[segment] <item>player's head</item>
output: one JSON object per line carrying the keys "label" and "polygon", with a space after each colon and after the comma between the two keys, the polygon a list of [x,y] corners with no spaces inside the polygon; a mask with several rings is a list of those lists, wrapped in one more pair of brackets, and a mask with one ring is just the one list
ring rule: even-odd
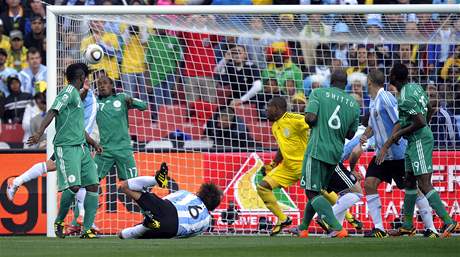
{"label": "player's head", "polygon": [[113,80],[109,77],[104,75],[99,78],[98,78],[97,82],[98,96],[101,97],[107,97],[113,94]]}
{"label": "player's head", "polygon": [[345,88],[347,84],[347,73],[342,69],[337,69],[339,70],[335,70],[331,75],[331,86],[334,87],[341,89],[345,89]]}
{"label": "player's head", "polygon": [[275,96],[268,102],[267,107],[267,118],[268,120],[273,122],[277,120],[282,117],[282,116],[287,110],[287,103],[285,99],[279,96]]}
{"label": "player's head", "polygon": [[212,211],[217,208],[221,201],[223,193],[222,192],[219,188],[218,186],[211,182],[207,183],[204,183],[201,185],[199,190],[196,195],[200,198],[205,205],[208,210]]}
{"label": "player's head", "polygon": [[390,72],[390,83],[395,86],[399,93],[401,90],[403,85],[407,83],[409,74],[407,66],[401,63],[397,63],[395,64],[394,64]]}
{"label": "player's head", "polygon": [[385,78],[383,72],[382,72],[379,70],[372,70],[368,75],[367,77],[368,85],[369,92],[372,97],[375,97],[377,93],[380,88],[384,87]]}
{"label": "player's head", "polygon": [[78,87],[79,88],[81,87],[87,78],[89,74],[89,70],[87,65],[83,63],[75,63],[69,65],[66,70],[66,77],[67,81],[73,85]]}

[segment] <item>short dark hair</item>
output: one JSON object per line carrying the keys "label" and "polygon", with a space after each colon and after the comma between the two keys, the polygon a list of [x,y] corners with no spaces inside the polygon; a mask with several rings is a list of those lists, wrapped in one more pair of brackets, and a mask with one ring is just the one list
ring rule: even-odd
{"label": "short dark hair", "polygon": [[368,79],[374,84],[380,87],[382,87],[384,86],[385,78],[384,73],[379,70],[372,70],[368,75]]}
{"label": "short dark hair", "polygon": [[331,86],[336,87],[344,90],[347,84],[347,73],[342,69],[337,69],[339,70],[335,70],[331,75]]}
{"label": "short dark hair", "polygon": [[41,52],[36,48],[35,47],[31,47],[27,52],[27,58],[28,58],[30,54],[36,54],[36,53],[40,54],[41,57]]}
{"label": "short dark hair", "polygon": [[269,102],[268,104],[271,105],[273,105],[285,112],[287,109],[287,101],[282,97],[278,96],[274,96]]}
{"label": "short dark hair", "polygon": [[219,188],[218,186],[211,182],[207,182],[209,183],[204,183],[201,185],[199,190],[196,195],[199,197],[209,211],[213,211],[220,204],[223,193],[222,192]]}
{"label": "short dark hair", "polygon": [[390,73],[390,77],[394,77],[392,78],[399,82],[405,82],[408,78],[408,73],[409,75],[408,69],[406,65],[402,63],[397,63],[392,66]]}
{"label": "short dark hair", "polygon": [[39,92],[35,94],[33,98],[35,99],[33,100],[40,101],[45,104],[46,104],[46,94],[42,92]]}
{"label": "short dark hair", "polygon": [[86,77],[88,76],[89,72],[88,66],[86,64],[82,63],[75,63],[69,65],[66,70],[66,77],[68,82],[71,82],[75,80],[80,76],[83,75]]}

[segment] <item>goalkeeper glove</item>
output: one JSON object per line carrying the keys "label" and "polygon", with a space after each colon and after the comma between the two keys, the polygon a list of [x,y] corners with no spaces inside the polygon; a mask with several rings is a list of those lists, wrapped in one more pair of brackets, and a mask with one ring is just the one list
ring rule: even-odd
{"label": "goalkeeper glove", "polygon": [[161,165],[160,170],[156,171],[155,179],[160,187],[165,188],[168,186],[168,176],[167,178],[168,172],[168,167],[166,163],[164,161]]}
{"label": "goalkeeper glove", "polygon": [[270,164],[267,164],[262,167],[261,170],[262,175],[265,176],[270,172],[272,171],[272,169],[276,167],[276,163],[272,161]]}

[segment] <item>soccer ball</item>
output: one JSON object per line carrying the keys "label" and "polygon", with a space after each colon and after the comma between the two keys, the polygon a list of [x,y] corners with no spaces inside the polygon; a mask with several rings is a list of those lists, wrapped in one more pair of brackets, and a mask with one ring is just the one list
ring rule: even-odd
{"label": "soccer ball", "polygon": [[84,53],[84,57],[87,62],[91,64],[96,64],[100,62],[104,56],[103,48],[96,44],[90,44],[86,49]]}

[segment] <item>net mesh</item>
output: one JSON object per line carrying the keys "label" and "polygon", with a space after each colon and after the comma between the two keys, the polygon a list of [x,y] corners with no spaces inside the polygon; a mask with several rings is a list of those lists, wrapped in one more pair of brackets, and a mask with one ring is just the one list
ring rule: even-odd
{"label": "net mesh", "polygon": [[[94,70],[93,85],[96,94],[95,82],[102,73],[114,79],[117,92],[124,92],[149,103],[148,111],[129,111],[129,128],[139,175],[152,175],[163,160],[169,164],[171,181],[168,189],[153,189],[160,197],[179,189],[195,192],[203,181],[214,181],[226,192],[221,204],[213,214],[214,218],[210,233],[260,234],[268,232],[276,219],[264,206],[255,189],[262,176],[257,172],[264,163],[269,163],[274,157],[277,145],[271,133],[271,125],[266,116],[266,103],[274,96],[281,95],[287,99],[291,111],[303,113],[311,89],[328,86],[331,73],[337,69],[346,69],[349,76],[347,90],[361,105],[362,125],[366,125],[370,101],[367,86],[366,73],[378,68],[387,75],[392,65],[399,61],[409,66],[411,81],[422,84],[429,93],[430,99],[437,111],[431,125],[435,137],[434,170],[433,181],[452,216],[459,215],[458,194],[454,191],[459,188],[458,157],[459,133],[457,123],[460,113],[458,97],[460,46],[456,46],[460,31],[460,21],[455,14],[358,14],[336,15],[332,14],[228,15],[79,15],[58,16],[57,69],[58,91],[64,84],[64,70],[71,62],[83,61],[82,54],[88,44],[97,43],[103,47],[105,56],[101,63],[89,66]],[[137,206],[116,189],[117,172],[115,167],[101,183],[102,193],[96,224],[106,234],[114,234],[123,228],[140,222],[142,217]],[[404,194],[393,185],[382,184],[379,191],[382,201],[382,213],[386,228],[398,227]],[[288,188],[276,191],[276,196],[283,210],[294,218],[294,224],[299,224],[306,201],[303,190],[296,184]],[[362,220],[366,229],[373,228],[365,203],[361,201],[349,211],[358,219]],[[364,174],[372,155],[372,147],[361,158],[357,169]],[[310,232],[322,233],[321,229],[314,224]],[[423,229],[423,224],[419,221],[416,228]],[[356,231],[346,223],[351,232]]]}

